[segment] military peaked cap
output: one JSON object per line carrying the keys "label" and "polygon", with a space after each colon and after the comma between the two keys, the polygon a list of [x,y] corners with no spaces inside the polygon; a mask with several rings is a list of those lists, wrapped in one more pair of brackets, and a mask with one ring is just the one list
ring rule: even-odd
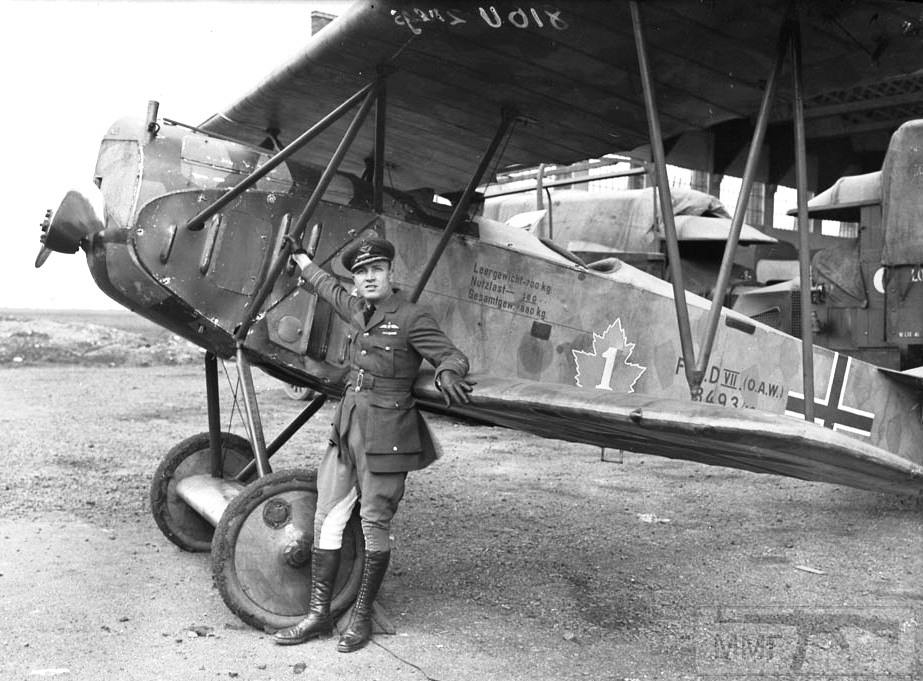
{"label": "military peaked cap", "polygon": [[395,250],[392,243],[382,238],[371,237],[365,238],[348,248],[342,256],[341,260],[346,269],[350,271],[377,261],[386,261],[390,262],[394,259]]}

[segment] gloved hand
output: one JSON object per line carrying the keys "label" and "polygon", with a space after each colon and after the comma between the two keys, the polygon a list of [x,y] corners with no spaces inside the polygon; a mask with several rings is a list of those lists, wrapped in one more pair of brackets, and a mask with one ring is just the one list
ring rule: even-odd
{"label": "gloved hand", "polygon": [[437,388],[441,391],[445,399],[445,406],[448,407],[454,402],[456,404],[466,404],[470,402],[469,393],[471,393],[476,382],[467,380],[450,370],[444,370],[437,376],[436,381]]}
{"label": "gloved hand", "polygon": [[310,257],[304,249],[297,249],[290,257],[292,262],[301,270],[303,270],[312,262]]}

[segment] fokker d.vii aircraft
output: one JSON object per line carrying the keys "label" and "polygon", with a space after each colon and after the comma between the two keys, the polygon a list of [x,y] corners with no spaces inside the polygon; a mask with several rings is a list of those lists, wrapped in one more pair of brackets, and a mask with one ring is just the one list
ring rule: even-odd
{"label": "fokker d.vii aircraft", "polygon": [[[896,120],[885,120],[890,104],[908,104],[909,98],[866,100],[853,93],[911,81],[921,65],[920,9],[912,2],[677,1],[453,4],[383,1],[357,3],[309,41],[303,51],[228,108],[195,127],[160,118],[153,102],[145,119],[115,122],[101,143],[93,192],[71,192],[46,220],[38,265],[50,251],[85,252],[95,281],[114,300],[205,348],[208,428],[171,449],[154,475],[151,498],[155,519],[168,538],[186,550],[212,550],[215,578],[228,607],[254,626],[276,628],[300,619],[306,607],[315,486],[312,471],[271,471],[269,459],[326,399],[342,394],[348,331],[327,305],[301,284],[288,255],[303,244],[316,249],[316,260],[344,279],[338,255],[355,239],[374,232],[396,243],[395,281],[433,309],[441,325],[471,359],[479,383],[471,404],[450,413],[554,438],[894,493],[918,494],[923,486],[920,376],[812,343],[810,286],[801,287],[801,338],[722,307],[749,190],[755,180],[797,178],[801,242],[807,243],[807,190],[826,178],[878,169]],[[560,246],[480,214],[480,187],[501,167],[573,162],[617,151],[650,155],[656,176],[670,282],[614,258],[587,266]],[[668,159],[731,173],[743,157],[742,187],[711,301],[685,291],[666,169]],[[319,393],[292,423],[267,444],[250,367]],[[216,358],[234,358],[242,381],[248,439],[220,432]],[[361,562],[344,560],[333,609],[347,608],[357,588]],[[890,280],[912,285],[920,259],[884,261]],[[436,411],[443,402],[424,375],[414,387],[418,403]],[[920,329],[918,311],[911,327],[905,317],[888,319],[887,336]],[[361,533],[354,521],[345,548],[361,555]],[[812,281],[803,247],[799,280]],[[878,120],[851,125],[873,109]],[[753,131],[749,147],[740,140],[743,128]],[[906,205],[900,223],[910,232]],[[917,165],[895,168],[906,177]]]}

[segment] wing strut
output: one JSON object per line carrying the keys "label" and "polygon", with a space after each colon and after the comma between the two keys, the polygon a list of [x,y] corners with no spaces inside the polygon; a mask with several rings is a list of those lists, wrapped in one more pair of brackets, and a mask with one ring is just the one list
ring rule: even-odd
{"label": "wing strut", "polygon": [[412,302],[416,302],[419,298],[434,269],[447,245],[450,238],[462,221],[474,192],[480,183],[500,144],[517,118],[518,113],[511,109],[503,109],[501,117],[501,122],[495,134],[461,197],[459,198],[434,251],[427,262],[410,298]]}
{"label": "wing strut", "polygon": [[373,191],[373,209],[375,213],[381,214],[383,210],[384,179],[386,118],[387,103],[386,96],[386,82],[385,78],[379,78],[380,83],[375,108],[375,126],[372,187]]}
{"label": "wing strut", "polygon": [[[803,392],[805,396],[814,395],[813,354],[813,331],[811,317],[811,301],[810,250],[808,229],[807,196],[806,140],[803,101],[803,76],[801,54],[801,41],[800,24],[793,22],[790,44],[793,76],[793,119],[794,123],[799,249],[802,354]],[[805,398],[804,403],[804,417],[806,421],[814,423],[814,400]]]}
{"label": "wing strut", "polygon": [[362,88],[276,154],[272,158],[230,189],[226,193],[187,222],[186,228],[195,231],[200,230],[209,219],[245,191],[253,186],[270,172],[326,129],[340,118],[364,96],[368,96],[379,83],[373,82]]}
{"label": "wing strut", "polygon": [[637,0],[632,0],[630,5],[634,35],[647,115],[652,153],[654,160],[655,179],[663,216],[667,250],[669,262],[686,379],[694,400],[701,391],[702,375],[697,375],[694,348],[682,274],[671,194],[667,174],[662,133],[656,102],[640,11]]}
{"label": "wing strut", "polygon": [[766,83],[741,182],[741,186],[713,295],[707,321],[705,336],[695,370],[696,385],[690,388],[701,392],[701,383],[707,368],[717,331],[718,324],[729,283],[733,264],[733,256],[737,248],[745,214],[755,177],[776,90],[776,85],[779,78],[790,38],[790,26],[786,20],[780,34],[776,57],[772,70]]}
{"label": "wing strut", "polygon": [[372,86],[361,91],[367,93],[363,101],[317,183],[303,210],[283,242],[283,249],[275,255],[268,271],[263,280],[261,288],[249,303],[244,314],[244,319],[235,333],[235,338],[240,344],[246,336],[264,302],[271,292],[277,278],[288,259],[293,244],[300,243],[307,224],[355,138],[366,118],[376,97],[379,83],[376,81]]}
{"label": "wing strut", "polygon": [[263,279],[261,287],[248,304],[241,322],[235,331],[237,365],[244,389],[243,394],[246,413],[246,424],[258,474],[262,478],[271,471],[268,463],[269,451],[266,444],[248,357],[244,347],[244,341],[263,304],[273,289],[276,280],[287,261],[293,244],[300,243],[306,226],[368,115],[384,81],[380,79],[361,90],[335,110],[342,113],[347,102],[354,103],[364,93],[364,99],[317,183],[302,212],[283,240],[281,250],[273,255],[273,259]]}
{"label": "wing strut", "polygon": [[[695,377],[698,383],[690,389],[701,391],[700,385],[705,373],[713,346],[723,303],[730,279],[734,252],[737,246],[769,120],[771,106],[775,95],[776,85],[787,52],[792,60],[794,141],[796,161],[796,180],[798,199],[798,219],[800,238],[799,259],[801,283],[802,365],[804,395],[814,395],[813,366],[813,338],[810,315],[810,276],[807,210],[807,196],[806,143],[803,106],[803,74],[801,56],[800,25],[797,18],[788,15],[780,32],[776,59],[766,85],[745,167],[738,198],[709,313],[705,337],[696,366]],[[814,407],[813,400],[804,399],[804,415],[806,420],[813,422]]]}
{"label": "wing strut", "polygon": [[[669,258],[685,371],[692,399],[699,399],[702,392],[701,386],[712,352],[718,325],[733,266],[733,256],[737,246],[763,145],[778,81],[787,51],[792,61],[794,98],[793,107],[800,241],[799,257],[801,274],[802,368],[805,395],[813,394],[813,342],[810,319],[810,281],[806,189],[807,183],[800,32],[797,21],[788,16],[780,31],[776,58],[766,84],[743,174],[740,191],[708,314],[705,336],[696,362],[682,276],[661,132],[638,2],[633,0],[630,6],[650,132],[651,144]],[[805,419],[813,422],[813,400],[805,399]]]}

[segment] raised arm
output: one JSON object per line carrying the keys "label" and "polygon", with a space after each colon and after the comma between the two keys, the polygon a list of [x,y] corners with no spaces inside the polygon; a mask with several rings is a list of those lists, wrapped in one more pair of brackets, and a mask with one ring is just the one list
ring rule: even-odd
{"label": "raised arm", "polygon": [[303,278],[318,295],[332,305],[337,314],[345,320],[349,321],[356,311],[361,309],[362,303],[356,296],[352,296],[340,283],[336,278],[316,265],[303,251],[298,251],[291,257],[301,269]]}

